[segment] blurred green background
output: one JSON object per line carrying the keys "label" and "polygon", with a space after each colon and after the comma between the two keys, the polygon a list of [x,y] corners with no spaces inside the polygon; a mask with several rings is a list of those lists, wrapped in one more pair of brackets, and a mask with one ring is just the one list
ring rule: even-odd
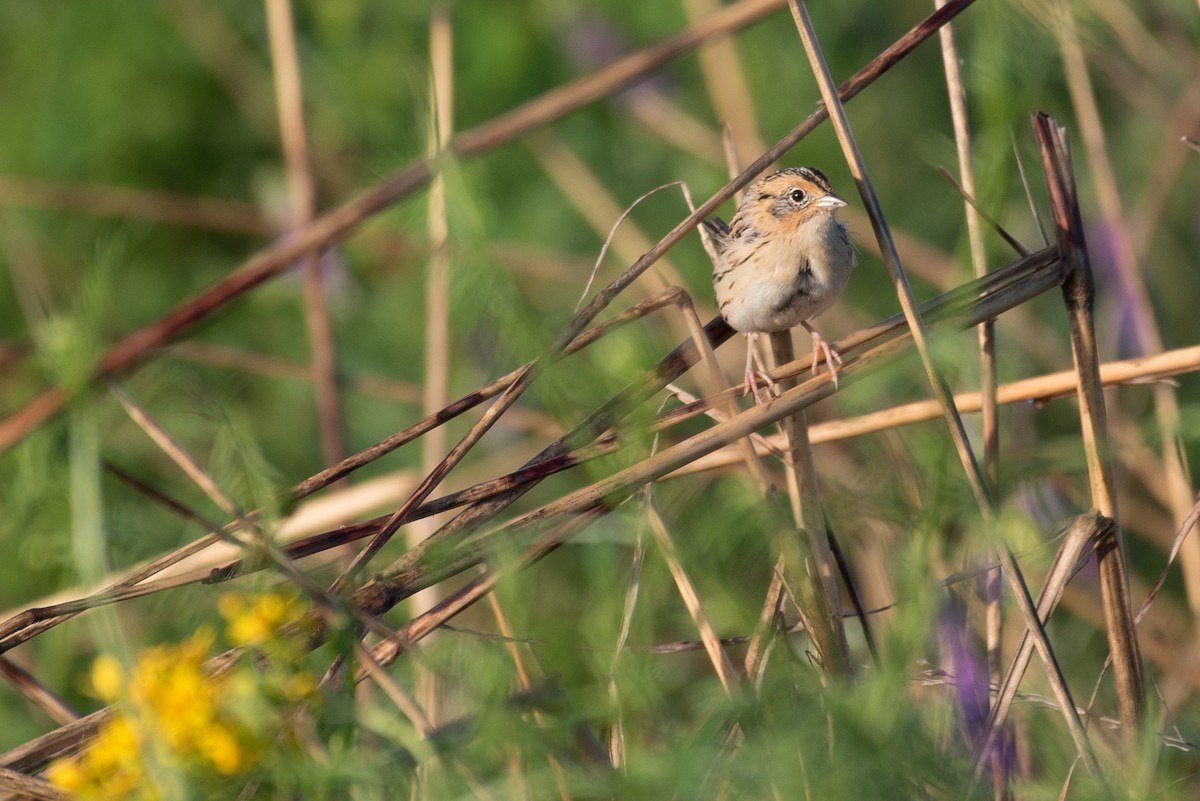
{"label": "blurred green background", "polygon": [[[9,3],[0,4],[0,406],[5,415],[52,383],[80,390],[67,411],[0,458],[0,608],[13,612],[189,541],[202,533],[100,470],[105,459],[211,517],[219,513],[130,422],[105,389],[80,385],[103,349],[218,279],[287,230],[290,214],[263,6],[242,0]],[[685,180],[699,203],[727,181],[713,82],[690,52],[630,90],[582,108],[534,136],[452,166],[447,183],[450,264],[449,396],[456,397],[536,356],[570,319],[615,213],[599,226],[587,220],[665,183]],[[920,731],[911,772],[944,787],[938,741],[953,727],[950,697],[924,711],[901,679],[920,658],[935,661],[939,579],[981,558],[973,503],[944,430],[937,423],[818,449],[827,512],[879,601],[905,599],[889,626],[888,675],[824,710],[847,715],[837,755],[856,760]],[[1197,343],[1199,155],[1178,142],[1181,135],[1200,136],[1200,19],[1192,2],[1092,0],[1072,4],[1124,213],[1165,349]],[[188,331],[183,340],[208,350],[169,351],[127,377],[130,392],[248,509],[323,467],[311,383],[248,366],[250,354],[295,367],[309,361],[301,278],[295,270],[249,293]],[[1051,13],[1039,2],[979,0],[954,23],[973,131],[977,194],[983,208],[1032,249],[1042,246],[1018,175],[1016,147],[1042,210],[1045,190],[1027,119],[1035,109],[1051,113],[1070,130],[1097,282],[1097,334],[1105,360],[1143,355],[1134,306],[1114,264],[1117,233],[1102,219]],[[429,152],[429,2],[297,2],[294,9],[309,152],[319,210],[333,208]],[[372,219],[322,259],[339,372],[346,452],[358,451],[419,418],[423,376],[428,194],[422,191]],[[677,32],[703,3],[457,1],[452,3],[454,130],[465,131],[613,58]],[[937,38],[928,41],[847,107],[888,222],[931,257],[908,262],[919,298],[928,298],[971,277],[961,198],[936,169],[958,170]],[[567,686],[575,714],[604,718],[604,673],[620,619],[637,514],[626,510],[503,588],[519,636],[537,639],[542,668]],[[721,633],[750,633],[769,576],[770,548],[748,523],[756,505],[734,478],[671,482],[659,490]],[[452,489],[510,470],[675,345],[681,329],[664,312],[548,372],[521,405],[541,422],[495,430],[447,484]],[[688,791],[676,778],[702,763],[720,738],[700,728],[718,704],[715,679],[701,656],[634,655],[620,663],[621,679],[645,694],[627,699],[641,745],[630,786]],[[1058,519],[1089,506],[1074,405],[1005,409],[1000,480],[1017,545],[1034,548]],[[92,707],[79,678],[98,648],[176,639],[215,616],[213,588],[179,590],[78,619],[14,651],[12,657],[84,710]],[[1137,604],[1160,570],[1175,527],[1156,467],[1162,436],[1148,387],[1110,391]],[[819,96],[791,18],[784,9],[734,35],[751,127],[770,145],[814,109]],[[930,11],[930,2],[843,0],[810,8],[834,76],[846,79]],[[1001,381],[1070,368],[1065,316],[1056,292],[997,324]],[[1149,675],[1163,679],[1169,719],[1196,736],[1196,679],[1170,652],[1196,646],[1186,588],[1172,575],[1155,632],[1146,633]],[[833,339],[899,310],[862,213],[851,213],[861,263],[842,302],[820,322]],[[930,395],[918,362],[909,355],[814,410],[815,420],[862,413]],[[631,643],[695,639],[661,562],[649,564]],[[1103,632],[1078,608],[1051,632],[1070,662],[1072,684],[1085,699],[1107,652]],[[449,634],[430,642],[428,660],[452,676],[472,652],[496,673],[463,694],[477,701],[510,690],[500,647]],[[831,128],[825,124],[780,161],[821,167],[854,207],[861,208]],[[672,271],[711,318],[710,266],[694,234],[669,254]],[[9,748],[53,727],[14,692],[0,688],[0,748]],[[642,202],[628,222],[654,242],[687,213],[677,189]],[[978,386],[974,335],[939,336],[937,350],[957,390]],[[1053,712],[1026,712],[1051,727],[1030,735],[1050,776],[1070,758],[1070,743]],[[1200,383],[1190,374],[1177,378],[1185,461],[1195,468]],[[777,710],[762,725],[817,759],[820,737]],[[355,474],[354,481],[420,468],[420,446],[409,446]],[[748,792],[773,747],[764,733],[738,768]],[[524,509],[579,485],[581,476],[551,480]],[[1015,258],[992,231],[986,246],[991,269]],[[1194,757],[1171,752],[1160,780],[1194,769]],[[207,224],[196,213],[197,200],[220,201],[228,216]],[[600,265],[599,287],[629,263],[620,251]],[[878,793],[907,785],[879,760]],[[651,292],[640,283],[613,305],[622,310]],[[128,190],[159,193],[115,212]],[[721,349],[737,376],[740,340]],[[365,377],[387,383],[387,393],[351,386]],[[627,456],[584,470],[594,480]],[[573,158],[607,198],[570,171]],[[704,745],[691,754],[672,741],[694,737]],[[230,348],[242,370],[213,362]],[[185,222],[162,219],[177,203]],[[450,424],[451,442],[468,423]]]}

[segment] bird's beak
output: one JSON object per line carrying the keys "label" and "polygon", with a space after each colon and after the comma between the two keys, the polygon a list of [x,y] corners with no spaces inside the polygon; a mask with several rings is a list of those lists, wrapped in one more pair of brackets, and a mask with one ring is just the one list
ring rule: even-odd
{"label": "bird's beak", "polygon": [[845,201],[834,195],[827,195],[819,200],[815,205],[819,208],[834,210],[843,207],[847,205]]}

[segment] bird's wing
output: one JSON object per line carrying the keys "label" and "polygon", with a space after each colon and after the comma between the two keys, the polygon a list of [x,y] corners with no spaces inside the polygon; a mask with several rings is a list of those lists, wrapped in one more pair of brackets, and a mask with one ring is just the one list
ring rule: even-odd
{"label": "bird's wing", "polygon": [[724,220],[719,217],[715,216],[708,219],[704,220],[703,224],[718,242],[723,242],[727,240],[730,232],[730,227]]}

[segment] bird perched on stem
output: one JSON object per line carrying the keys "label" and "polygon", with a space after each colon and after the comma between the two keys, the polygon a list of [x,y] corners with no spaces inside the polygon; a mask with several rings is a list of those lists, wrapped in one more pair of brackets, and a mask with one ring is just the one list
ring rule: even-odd
{"label": "bird perched on stem", "polygon": [[730,225],[715,217],[704,223],[714,237],[718,255],[713,274],[715,295],[719,310],[731,327],[747,336],[746,387],[760,400],[754,369],[754,341],[758,334],[785,331],[801,323],[813,339],[813,373],[817,371],[822,354],[836,384],[839,356],[808,322],[826,310],[843,292],[856,259],[846,226],[835,217],[836,210],[846,205],[834,192],[828,179],[820,170],[804,167],[782,169],[755,182],[746,191]]}

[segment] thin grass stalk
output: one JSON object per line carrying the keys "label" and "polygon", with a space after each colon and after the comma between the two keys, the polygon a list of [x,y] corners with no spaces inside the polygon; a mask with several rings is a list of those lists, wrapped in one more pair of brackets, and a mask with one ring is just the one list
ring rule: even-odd
{"label": "thin grass stalk", "polygon": [[[791,458],[786,468],[797,530],[780,534],[788,539],[801,539],[801,548],[783,547],[780,552],[788,556],[783,565],[784,576],[798,602],[805,606],[806,620],[810,622],[809,635],[822,658],[823,667],[831,676],[852,680],[854,672],[842,619],[836,565],[828,543],[828,534],[809,436],[806,410],[802,409],[780,421]],[[791,331],[770,333],[770,342],[776,366],[795,360]],[[795,378],[782,380],[779,386],[785,390],[795,385]]]}
{"label": "thin grass stalk", "polygon": [[970,485],[985,519],[990,518],[994,507],[994,501],[989,492],[947,385],[934,364],[929,352],[926,329],[902,264],[900,260],[853,134],[803,0],[792,0],[789,6],[846,159],[867,211],[906,320],[912,330],[913,339],[935,396],[943,408],[948,428]]}
{"label": "thin grass stalk", "polygon": [[[1120,282],[1120,297],[1128,304],[1139,347],[1144,354],[1162,352],[1164,345],[1145,282],[1144,274],[1122,204],[1123,189],[1118,182],[1108,155],[1103,126],[1070,6],[1060,1],[1055,5],[1056,27],[1067,83],[1094,183],[1099,210],[1112,243],[1113,259]],[[1170,504],[1175,526],[1185,519],[1191,506],[1193,490],[1188,474],[1186,453],[1182,439],[1178,399],[1172,386],[1158,385],[1153,392],[1155,415],[1162,442],[1162,468],[1170,494]],[[1183,580],[1193,616],[1200,616],[1200,538],[1192,538],[1181,554]]]}
{"label": "thin grass stalk", "polygon": [[[882,668],[882,663],[867,610],[863,604],[858,582],[856,578],[849,559],[842,548],[833,529],[827,522],[827,543],[847,591],[847,595],[854,614],[858,619],[866,646],[876,669]],[[844,630],[847,613],[843,610],[839,615]]]}
{"label": "thin grass stalk", "polygon": [[[426,744],[436,730],[431,720],[420,707],[414,698],[377,663],[367,648],[357,641],[353,644],[355,656],[367,674],[417,730]],[[465,781],[475,797],[483,800],[496,798],[478,778],[468,764],[457,758],[452,750],[429,747],[422,757],[427,761],[435,758],[442,761]]]}
{"label": "thin grass stalk", "polygon": [[[1069,269],[1062,289],[1068,315],[1073,356],[1079,379],[1078,394],[1083,441],[1094,506],[1105,516],[1117,520],[1110,447],[1108,443],[1105,405],[1099,377],[1099,364],[1092,313],[1095,291],[1074,182],[1066,131],[1050,117],[1039,112],[1032,121],[1039,142],[1060,248]],[[1114,671],[1120,717],[1127,735],[1134,738],[1143,712],[1144,695],[1141,660],[1132,613],[1122,536],[1118,522],[1097,549],[1102,601]]]}
{"label": "thin grass stalk", "polygon": [[[976,192],[971,155],[971,135],[964,88],[959,67],[959,58],[952,25],[946,25],[939,32],[962,188],[967,197],[976,198]],[[996,394],[996,360],[993,323],[988,320],[978,327],[980,348],[983,440],[985,477],[994,498],[998,496],[999,440]],[[980,279],[988,272],[982,224],[979,212],[971,201],[963,201],[972,264],[975,276]],[[935,0],[935,7],[942,7],[946,0]]]}
{"label": "thin grass stalk", "polygon": [[22,801],[69,801],[69,796],[57,789],[45,780],[0,767],[0,792],[4,792],[4,799],[18,799]]}
{"label": "thin grass stalk", "polygon": [[[980,367],[981,424],[983,444],[983,469],[988,488],[994,500],[1000,500],[999,473],[1000,447],[994,321],[986,321],[978,327]],[[959,66],[959,56],[952,25],[946,25],[939,33],[961,183],[965,198],[976,198],[976,192],[971,154],[971,134],[964,87]],[[985,581],[985,640],[990,688],[998,686],[1002,675],[1002,634],[1001,577],[994,571]],[[988,272],[981,216],[973,201],[963,200],[972,265],[976,278],[982,277]],[[991,756],[994,798],[999,799],[1011,798],[1007,762],[998,748]],[[935,8],[944,5],[945,0],[934,0]],[[990,701],[993,706],[997,699],[992,691]]]}
{"label": "thin grass stalk", "polygon": [[[112,345],[94,368],[95,380],[122,373],[150,357],[159,347],[247,291],[283,273],[309,250],[332,246],[346,239],[361,223],[421,189],[432,179],[436,165],[429,159],[419,160],[336,208],[295,229],[289,237],[264,248],[210,287]],[[631,53],[586,76],[549,91],[452,139],[450,151],[459,159],[479,156],[592,102],[620,91],[658,68],[707,41],[755,23],[782,5],[785,0],[741,0],[675,35]],[[13,446],[62,409],[69,396],[62,387],[50,386],[0,422],[0,454]],[[891,66],[882,56],[865,74]]]}
{"label": "thin grass stalk", "polygon": [[[450,325],[449,298],[450,279],[449,226],[447,215],[446,178],[444,170],[439,170],[432,179],[429,191],[426,224],[430,250],[425,292],[424,372],[422,390],[422,411],[427,417],[433,416],[449,402]],[[429,58],[430,62],[428,156],[434,162],[448,149],[453,133],[454,121],[453,30],[449,5],[440,1],[432,12],[429,34]],[[427,474],[436,468],[447,448],[447,428],[439,425],[421,438],[421,471]],[[432,721],[441,722],[438,680],[434,672],[421,665],[418,669],[418,694]],[[409,548],[427,536],[435,529],[435,520],[426,519],[414,524],[407,533]],[[438,587],[431,587],[414,598],[414,609],[424,611],[432,606],[442,597]]]}
{"label": "thin grass stalk", "polygon": [[786,628],[781,615],[781,608],[784,592],[784,560],[781,554],[772,572],[772,577],[760,613],[759,619],[751,636],[744,660],[744,667],[748,682],[758,696],[761,693],[766,667],[778,633]]}
{"label": "thin grass stalk", "polygon": [[47,687],[27,670],[5,657],[0,657],[0,676],[22,696],[58,725],[64,725],[79,719],[81,715],[60,696]]}
{"label": "thin grass stalk", "polygon": [[75,182],[48,181],[20,176],[0,175],[0,205],[74,212],[103,216],[127,217],[186,228],[214,229],[259,236],[277,233],[277,225],[256,204],[227,198],[203,197],[151,190]]}
{"label": "thin grass stalk", "polygon": [[[607,674],[605,678],[612,710],[608,747],[609,760],[617,770],[627,771],[628,764],[626,729],[616,677],[618,662],[625,651],[640,590],[646,551],[645,523],[640,519],[636,531],[631,559],[629,584],[626,590],[618,632]],[[642,495],[648,495],[651,489],[647,486]]]}
{"label": "thin grass stalk", "polygon": [[[603,238],[611,236],[612,249],[618,258],[630,264],[655,244],[632,219],[626,218],[616,230],[610,231],[611,223],[626,213],[594,171],[566,144],[550,130],[540,130],[529,135],[526,140],[528,150],[546,174],[599,237]],[[651,292],[661,292],[672,286],[684,286],[686,282],[678,268],[665,257],[657,262],[655,269],[643,275],[644,282]]]}
{"label": "thin grass stalk", "polygon": [[[1110,535],[1115,525],[1115,521],[1093,511],[1076,517],[1068,527],[1062,542],[1053,559],[1038,599],[1038,614],[1043,623],[1047,622],[1061,600],[1069,582],[1084,565],[1099,542]],[[1021,680],[1033,655],[1033,645],[1027,631],[1022,633],[1001,684],[997,687],[981,739],[975,745],[972,763],[972,781],[978,781],[984,767],[984,760],[990,758],[1017,692]]]}
{"label": "thin grass stalk", "polygon": [[[425,368],[422,386],[422,408],[425,415],[432,415],[448,404],[449,322],[449,277],[448,229],[445,174],[440,170],[431,180],[427,216],[427,229],[430,253],[426,285]],[[440,2],[434,10],[430,24],[430,105],[429,158],[433,160],[448,147],[453,131],[453,100],[452,31],[448,6]],[[422,465],[425,470],[431,470],[445,450],[445,428],[437,427],[422,438]]]}
{"label": "thin grass stalk", "polygon": [[[758,116],[755,112],[752,93],[749,88],[735,42],[725,39],[698,49],[697,56],[704,83],[717,118],[723,122],[729,132],[730,155],[734,164],[743,164],[765,149],[757,124]],[[721,6],[716,0],[683,0],[683,5],[689,19],[693,21],[703,18]]]}
{"label": "thin grass stalk", "polygon": [[[292,226],[307,224],[316,213],[316,191],[309,158],[304,116],[302,83],[295,39],[295,29],[290,0],[264,0],[281,139],[286,163]],[[313,248],[302,255],[304,314],[312,359],[311,370],[322,456],[325,464],[335,463],[343,457],[344,449],[332,327],[329,315],[319,249]]]}
{"label": "thin grass stalk", "polygon": [[[942,411],[935,400],[913,402],[856,416],[821,422],[810,428],[810,439],[813,444],[833,442],[939,419]],[[1172,376],[1200,371],[1200,346],[1191,346],[1152,356],[1100,364],[1100,378],[1102,386],[1109,388],[1166,380]],[[1000,405],[1031,403],[1039,405],[1058,399],[1075,396],[1078,390],[1078,375],[1073,371],[1061,371],[1003,384],[998,387],[997,398]],[[716,469],[736,463],[741,457],[719,452],[672,475],[682,475]],[[961,413],[979,412],[983,404],[979,391],[955,394],[955,403]],[[757,449],[764,456],[774,455],[772,450],[787,445],[781,435],[754,440]]]}
{"label": "thin grass stalk", "polygon": [[677,590],[695,625],[710,661],[727,697],[733,697],[740,691],[737,674],[705,609],[700,595],[682,563],[677,547],[652,498],[648,496],[646,506],[649,528],[676,585]]}

